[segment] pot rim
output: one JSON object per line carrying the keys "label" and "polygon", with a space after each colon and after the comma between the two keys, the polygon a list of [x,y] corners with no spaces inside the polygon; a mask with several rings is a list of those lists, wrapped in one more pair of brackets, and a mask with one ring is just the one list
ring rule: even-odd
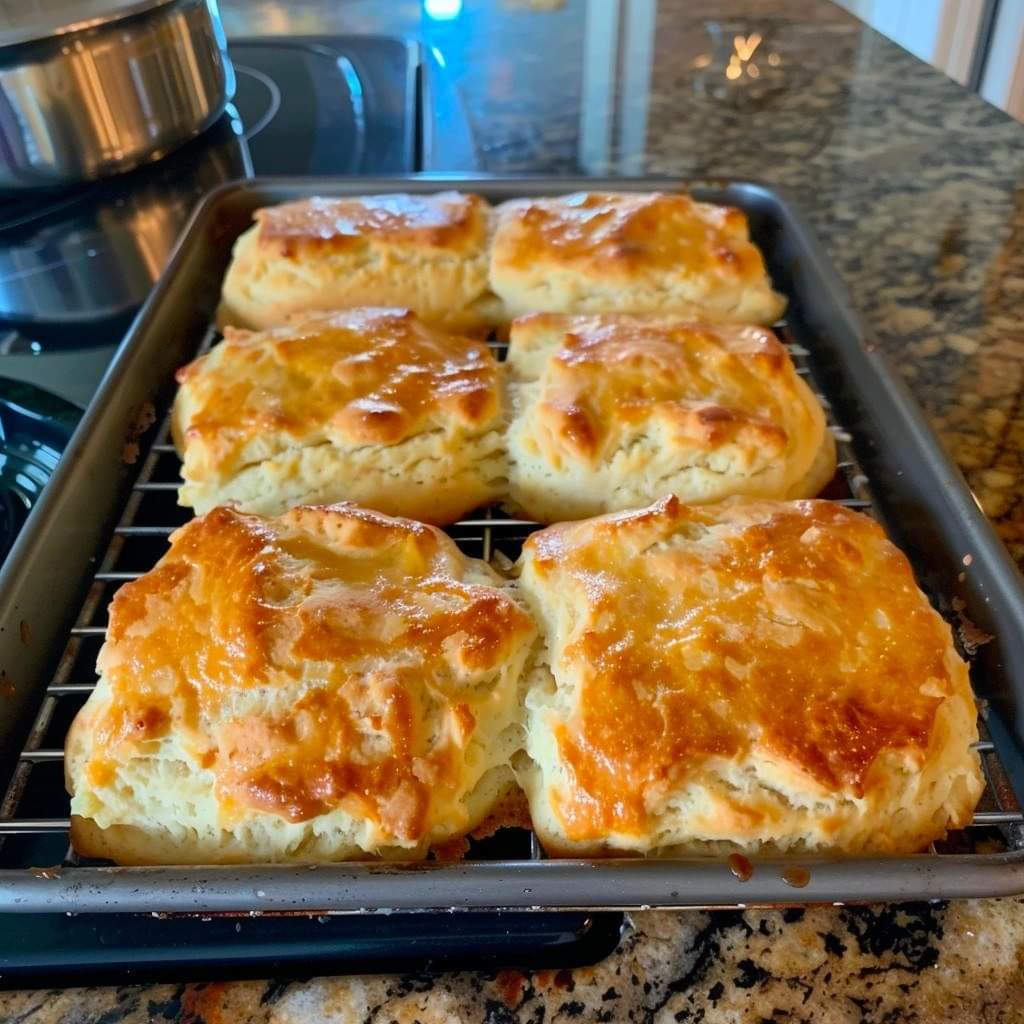
{"label": "pot rim", "polygon": [[86,0],[86,2],[70,5],[61,13],[33,17],[24,24],[0,29],[0,51],[30,43],[37,43],[111,25],[137,15],[149,13],[181,2],[181,0]]}

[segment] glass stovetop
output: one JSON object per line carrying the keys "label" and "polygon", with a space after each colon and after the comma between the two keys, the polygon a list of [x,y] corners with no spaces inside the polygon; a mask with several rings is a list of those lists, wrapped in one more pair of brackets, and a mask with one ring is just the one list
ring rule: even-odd
{"label": "glass stovetop", "polygon": [[[160,162],[111,179],[58,192],[0,195],[0,559],[57,457],[79,410],[88,403],[120,340],[159,275],[194,205],[205,193],[225,181],[255,175],[309,175],[398,174],[421,170],[472,170],[472,143],[431,55],[414,43],[381,37],[294,37],[236,40],[228,45],[237,75],[237,93],[222,118],[202,136]],[[445,139],[442,149],[424,144],[429,139]],[[20,472],[25,486],[10,486]]]}

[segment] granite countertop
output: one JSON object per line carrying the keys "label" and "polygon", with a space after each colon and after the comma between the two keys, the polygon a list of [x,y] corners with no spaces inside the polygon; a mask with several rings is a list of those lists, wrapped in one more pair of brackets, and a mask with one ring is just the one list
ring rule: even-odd
{"label": "granite countertop", "polygon": [[188,1024],[478,1024],[633,1022],[701,1024],[799,1024],[924,1024],[928,1022],[1015,1024],[1024,1019],[1024,980],[1021,957],[1024,940],[1024,900],[860,908],[670,914],[653,912],[636,914],[617,952],[596,967],[521,973],[378,976],[311,980],[162,985],[0,995],[0,1019],[11,1024],[133,1024],[179,1021]]}
{"label": "granite countertop", "polygon": [[[1024,128],[822,0],[630,0],[615,36],[607,24],[605,0],[465,0],[459,19],[431,20],[413,0],[221,0],[228,34],[352,32],[413,33],[442,52],[472,121],[484,171],[521,173],[668,174],[692,178],[753,178],[786,186],[816,229],[878,343],[896,358],[902,372],[1015,557],[1024,562],[1024,340],[1018,305],[1024,294]],[[146,986],[0,995],[0,1020],[49,1024],[185,1021],[195,1024],[490,1021],[879,1022],[1024,1022],[1024,899],[856,908],[633,915],[617,952],[597,967],[558,972],[470,974]],[[761,33],[763,53],[779,56],[753,88],[726,88],[710,23],[719,22],[724,39]]]}

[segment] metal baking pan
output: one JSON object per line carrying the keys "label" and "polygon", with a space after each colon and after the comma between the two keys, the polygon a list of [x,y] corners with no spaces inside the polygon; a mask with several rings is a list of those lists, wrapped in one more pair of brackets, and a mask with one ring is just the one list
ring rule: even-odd
{"label": "metal baking pan", "polygon": [[[49,487],[0,574],[0,664],[7,707],[0,728],[0,769],[12,782],[0,818],[0,912],[165,913],[363,913],[497,909],[540,910],[716,907],[994,896],[1024,893],[1024,820],[1016,794],[1024,790],[1024,592],[1020,575],[889,363],[871,343],[822,251],[790,204],[776,190],[750,183],[709,184],[667,179],[473,179],[448,177],[330,181],[319,179],[254,180],[219,188],[197,209],[161,281],[127,337]],[[25,864],[61,861],[67,853],[67,800],[60,785],[63,732],[93,683],[92,667],[112,589],[150,567],[185,512],[174,504],[178,462],[167,440],[165,415],[173,390],[173,371],[215,338],[211,322],[232,244],[260,206],[317,194],[341,195],[388,191],[434,191],[443,186],[476,191],[493,201],[591,188],[693,190],[701,197],[745,209],[777,287],[791,298],[786,322],[778,326],[799,367],[829,404],[842,467],[829,495],[877,516],[914,563],[921,585],[954,626],[968,654],[982,719],[981,753],[990,785],[973,825],[924,854],[894,859],[801,859],[811,876],[805,887],[792,888],[782,876],[793,861],[757,861],[751,879],[741,883],[722,860],[545,860],[531,834],[513,832],[458,864],[347,863],[312,867],[119,868],[66,861],[56,870],[26,870]],[[515,554],[525,530],[484,511],[450,529],[461,546],[472,555]]]}

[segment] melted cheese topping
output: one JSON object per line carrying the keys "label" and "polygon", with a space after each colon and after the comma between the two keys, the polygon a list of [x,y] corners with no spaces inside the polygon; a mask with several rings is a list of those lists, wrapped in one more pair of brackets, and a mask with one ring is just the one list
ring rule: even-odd
{"label": "melted cheese topping", "polygon": [[226,331],[224,342],[177,373],[187,402],[176,411],[184,420],[176,424],[190,455],[189,479],[195,478],[191,460],[201,459],[205,472],[229,471],[245,458],[245,445],[273,434],[309,444],[323,440],[346,444],[395,444],[433,427],[476,429],[499,416],[500,407],[496,364],[486,345],[424,325],[410,311],[362,308],[329,314],[265,332]]}
{"label": "melted cheese topping", "polygon": [[898,749],[920,759],[927,748],[937,708],[955,690],[947,660],[951,632],[918,589],[908,562],[871,519],[825,501],[737,503],[714,507],[685,507],[670,497],[645,510],[556,526],[533,535],[524,546],[530,572],[570,607],[565,633],[551,649],[555,679],[575,682],[577,697],[573,714],[554,723],[559,754],[569,769],[570,784],[552,802],[571,840],[599,839],[612,831],[641,834],[648,820],[644,800],[670,791],[712,759],[742,759],[753,744],[825,790],[860,796],[871,784],[872,766],[882,751]]}
{"label": "melted cheese topping", "polygon": [[403,840],[416,840],[428,829],[430,804],[459,794],[463,753],[492,697],[492,680],[509,656],[534,635],[530,618],[498,588],[462,581],[465,560],[446,536],[433,528],[348,506],[294,509],[278,519],[262,519],[219,508],[174,533],[171,550],[151,572],[119,589],[110,609],[110,626],[98,666],[110,684],[114,699],[98,724],[87,776],[96,783],[120,757],[172,732],[197,763],[214,771],[220,805],[256,808],[299,822],[339,807],[369,817]]}
{"label": "melted cheese topping", "polygon": [[371,241],[382,243],[399,243],[453,250],[478,247],[485,241],[487,233],[487,203],[477,195],[449,191],[431,195],[392,194],[351,198],[314,198],[287,203],[257,211],[260,247],[270,247],[287,256],[296,256],[311,250],[343,250]]}
{"label": "melted cheese topping", "polygon": [[647,423],[662,423],[679,446],[709,450],[730,442],[754,450],[760,461],[784,452],[789,437],[784,426],[798,401],[791,386],[794,374],[788,355],[771,330],[750,326],[709,326],[611,314],[593,317],[564,317],[544,313],[514,322],[511,360],[516,361],[515,346],[522,340],[528,346],[531,332],[553,333],[558,339],[541,373],[541,392],[537,412],[542,424],[541,436],[569,454],[596,463],[626,435],[633,435]]}
{"label": "melted cheese topping", "polygon": [[746,216],[737,209],[701,203],[684,194],[647,193],[643,194],[591,192],[553,198],[517,201],[503,205],[492,259],[500,267],[518,268],[549,260],[564,269],[592,270],[596,272],[624,271],[634,275],[671,269],[677,275],[759,279],[765,274],[761,254],[748,239]]}

